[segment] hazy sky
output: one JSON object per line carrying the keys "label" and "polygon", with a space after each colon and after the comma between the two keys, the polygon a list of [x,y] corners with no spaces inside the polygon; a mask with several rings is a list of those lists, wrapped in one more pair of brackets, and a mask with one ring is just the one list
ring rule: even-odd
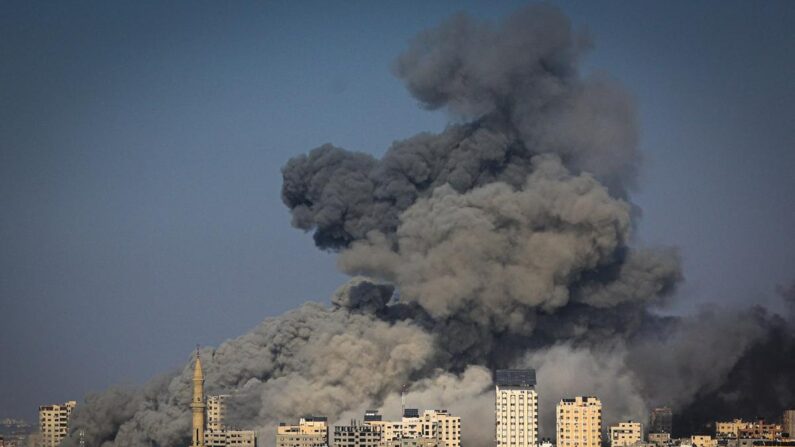
{"label": "hazy sky", "polygon": [[[448,120],[444,113],[422,111],[390,71],[391,62],[415,33],[462,9],[480,17],[500,18],[522,2],[255,2],[54,2],[2,1],[0,9],[0,417],[34,417],[39,404],[82,399],[85,393],[119,383],[136,383],[181,364],[196,343],[215,345],[307,300],[325,301],[345,277],[335,271],[334,256],[315,250],[310,236],[290,227],[288,214],[280,199],[280,168],[289,158],[326,142],[380,155],[393,140],[424,130],[441,130]],[[577,25],[589,29],[597,45],[585,62],[588,72],[606,72],[622,81],[638,100],[645,163],[635,201],[643,210],[638,236],[643,243],[676,245],[682,250],[686,279],[674,311],[685,312],[710,302],[775,304],[774,286],[795,280],[795,18],[795,2],[579,2],[558,3]]]}

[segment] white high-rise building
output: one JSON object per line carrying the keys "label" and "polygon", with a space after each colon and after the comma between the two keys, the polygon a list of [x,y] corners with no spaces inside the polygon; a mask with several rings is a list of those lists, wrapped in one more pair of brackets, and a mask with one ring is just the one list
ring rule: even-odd
{"label": "white high-rise building", "polygon": [[68,433],[68,423],[71,413],[77,405],[76,401],[69,401],[63,404],[39,406],[40,447],[57,447]]}
{"label": "white high-rise building", "polygon": [[536,383],[535,370],[498,370],[495,377],[496,387],[495,400],[496,434],[497,447],[534,447],[538,441],[538,397],[535,388]]}

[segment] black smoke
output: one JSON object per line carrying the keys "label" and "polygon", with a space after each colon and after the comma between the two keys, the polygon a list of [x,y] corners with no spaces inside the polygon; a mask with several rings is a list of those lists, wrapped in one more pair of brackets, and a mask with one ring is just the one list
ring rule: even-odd
{"label": "black smoke", "polygon": [[[380,158],[326,144],[292,159],[284,166],[282,197],[297,228],[311,232],[319,249],[338,251],[339,268],[354,277],[333,295],[330,306],[311,303],[267,321],[248,333],[203,352],[208,394],[232,393],[229,418],[236,426],[258,429],[262,445],[272,444],[276,423],[309,414],[326,414],[332,421],[346,419],[366,408],[394,409],[399,390],[411,383],[409,395],[418,404],[447,407],[464,416],[464,445],[491,446],[493,433],[478,421],[491,419],[491,368],[530,366],[538,370],[543,435],[551,436],[553,406],[563,396],[596,393],[604,402],[605,423],[631,418],[643,421],[650,405],[670,403],[680,417],[697,427],[713,414],[741,414],[751,403],[771,414],[792,403],[792,323],[766,310],[724,309],[682,317],[659,317],[683,278],[678,252],[672,248],[639,246],[632,236],[637,210],[630,200],[640,161],[634,105],[629,95],[613,80],[580,73],[579,62],[592,43],[554,6],[531,4],[498,23],[480,21],[462,14],[416,36],[396,61],[393,69],[422,107],[448,111],[454,122],[440,133],[422,133],[394,143]],[[190,366],[136,389],[117,389],[89,397],[74,413],[73,433],[84,429],[90,446],[185,446],[189,432]],[[755,376],[784,391],[761,389]],[[72,435],[65,445],[76,445]]]}

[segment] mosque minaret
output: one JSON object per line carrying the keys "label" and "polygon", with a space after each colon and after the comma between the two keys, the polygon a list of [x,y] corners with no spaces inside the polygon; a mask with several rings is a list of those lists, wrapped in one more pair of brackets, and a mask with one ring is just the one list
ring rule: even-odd
{"label": "mosque minaret", "polygon": [[193,378],[193,398],[191,404],[192,416],[193,420],[192,441],[191,447],[205,447],[205,437],[204,433],[205,415],[205,411],[206,405],[204,401],[204,379],[199,352],[197,347]]}

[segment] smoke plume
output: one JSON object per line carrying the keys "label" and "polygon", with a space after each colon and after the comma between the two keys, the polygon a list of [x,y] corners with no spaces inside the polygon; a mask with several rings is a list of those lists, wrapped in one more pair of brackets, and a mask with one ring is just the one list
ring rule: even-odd
{"label": "smoke plume", "polygon": [[[235,426],[258,430],[262,445],[273,445],[275,424],[309,414],[327,415],[332,423],[360,416],[364,408],[378,408],[395,418],[399,390],[408,383],[411,406],[449,409],[463,417],[464,444],[468,447],[493,445],[492,398],[491,369],[505,367],[532,367],[538,370],[542,436],[554,436],[553,408],[560,398],[591,393],[603,399],[605,424],[627,419],[645,420],[649,405],[669,404],[697,426],[718,403],[727,414],[752,400],[769,413],[792,404],[794,348],[792,324],[766,310],[736,311],[725,309],[684,317],[658,316],[682,278],[678,253],[671,247],[639,247],[632,235],[637,212],[630,200],[639,163],[635,107],[629,95],[610,78],[581,75],[578,64],[591,45],[587,35],[573,29],[568,19],[551,5],[529,6],[497,23],[479,21],[462,14],[418,35],[395,61],[394,71],[423,108],[445,110],[455,122],[439,133],[423,133],[392,144],[380,158],[326,144],[292,159],[284,166],[282,197],[295,227],[312,233],[318,248],[338,252],[339,268],[353,277],[332,296],[330,306],[311,303],[267,321],[247,334],[203,352],[207,393],[231,393],[229,421]],[[158,378],[140,388],[112,390],[89,397],[75,412],[68,446],[76,445],[75,432],[84,429],[88,446],[179,446],[188,443],[191,366],[183,370]],[[791,355],[760,367],[778,391],[758,394],[758,357],[775,356],[775,348]]]}

